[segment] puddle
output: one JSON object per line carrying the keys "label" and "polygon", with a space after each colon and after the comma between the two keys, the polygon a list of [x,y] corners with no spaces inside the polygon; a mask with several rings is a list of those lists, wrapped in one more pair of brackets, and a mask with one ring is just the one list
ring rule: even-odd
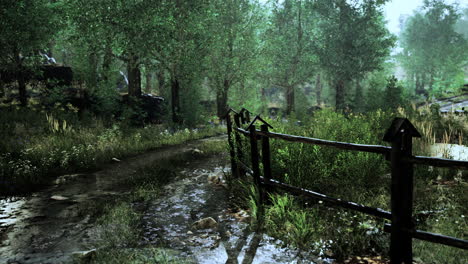
{"label": "puddle", "polygon": [[467,96],[468,94],[463,94],[461,95],[449,98],[438,100],[432,103],[430,103],[430,105],[434,104],[438,104],[440,107],[440,111],[443,112],[449,112],[463,109],[468,110],[468,100]]}
{"label": "puddle", "polygon": [[12,200],[0,200],[0,230],[15,224],[18,219],[18,214],[20,213],[20,209],[26,201],[23,199],[14,199]]}
{"label": "puddle", "polygon": [[[315,256],[311,256],[299,251],[281,246],[281,242],[261,233],[251,231],[248,223],[240,222],[228,211],[229,201],[226,190],[221,185],[213,183],[213,178],[222,177],[229,169],[222,166],[217,159],[213,159],[201,165],[198,161],[188,165],[193,168],[212,168],[207,170],[186,169],[180,173],[181,179],[166,186],[166,195],[162,198],[152,202],[144,214],[143,221],[145,238],[142,244],[167,248],[171,250],[176,250],[177,256],[192,263],[243,263],[247,264],[254,263],[331,263],[331,261],[320,259]],[[199,230],[192,226],[197,220],[204,219],[210,217],[216,219],[217,227]]]}
{"label": "puddle", "polygon": [[451,159],[468,161],[468,147],[466,146],[455,144],[451,144],[437,143],[433,145],[432,145],[430,149],[431,154],[435,157]]}

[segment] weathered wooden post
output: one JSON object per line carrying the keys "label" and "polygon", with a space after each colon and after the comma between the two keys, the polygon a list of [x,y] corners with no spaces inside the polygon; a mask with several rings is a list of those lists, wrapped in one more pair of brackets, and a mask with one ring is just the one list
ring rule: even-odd
{"label": "weathered wooden post", "polygon": [[247,122],[244,115],[244,111],[241,111],[239,112],[240,116],[241,124],[243,125],[247,123]]}
{"label": "weathered wooden post", "polygon": [[[243,159],[243,153],[242,140],[240,135],[238,131],[236,131],[235,134],[236,148],[237,150],[236,155],[237,153],[237,158],[241,163]],[[241,128],[241,125],[240,114],[235,114],[234,116],[234,120],[237,128]],[[237,169],[237,176],[238,178],[241,177],[245,175],[244,169],[240,166],[238,166]]]}
{"label": "weathered wooden post", "polygon": [[251,120],[250,119],[250,113],[247,109],[245,112],[245,119],[248,124]]}
{"label": "weathered wooden post", "polygon": [[407,231],[414,228],[412,220],[413,200],[413,164],[409,163],[403,161],[404,157],[412,157],[412,137],[422,137],[407,118],[395,118],[391,126],[386,133],[383,140],[392,144],[392,148],[390,156],[391,166],[391,209],[392,215],[390,253],[390,260],[391,264],[408,264],[412,263],[412,239],[411,234]]}
{"label": "weathered wooden post", "polygon": [[[265,136],[262,136],[262,159],[263,169],[265,180],[269,180],[272,178],[271,167],[270,146],[269,137]],[[261,124],[261,131],[267,133],[269,132],[267,124],[263,124],[262,126]]]}
{"label": "weathered wooden post", "polygon": [[259,156],[258,146],[257,141],[256,127],[253,124],[249,126],[250,137],[251,153],[251,159],[253,174],[254,182],[257,187],[260,194],[260,203],[262,203],[263,194],[262,185],[260,177]]}
{"label": "weathered wooden post", "polygon": [[232,122],[231,118],[230,111],[229,111],[226,116],[226,123],[227,127],[228,141],[230,153],[231,165],[231,172],[233,176],[238,177],[238,168],[236,160],[235,153],[234,145],[232,137]]}

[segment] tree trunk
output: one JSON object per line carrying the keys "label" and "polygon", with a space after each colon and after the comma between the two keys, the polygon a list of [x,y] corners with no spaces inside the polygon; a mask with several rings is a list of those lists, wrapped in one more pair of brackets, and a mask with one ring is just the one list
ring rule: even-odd
{"label": "tree trunk", "polygon": [[415,91],[416,95],[420,95],[422,93],[421,88],[420,75],[418,74],[416,74],[415,79]]}
{"label": "tree trunk", "polygon": [[421,80],[420,85],[422,93],[424,94],[426,93],[425,90],[426,83],[425,80],[425,74],[422,74],[421,76]]}
{"label": "tree trunk", "polygon": [[17,77],[18,85],[18,89],[20,102],[22,106],[26,106],[27,104],[26,81],[25,83],[24,73],[24,69],[21,67],[20,66],[19,71]]}
{"label": "tree trunk", "polygon": [[98,78],[98,57],[94,48],[90,52],[90,53],[88,56],[88,61],[90,69],[90,71],[88,75],[88,87],[92,88],[90,89],[95,89],[97,88]]}
{"label": "tree trunk", "polygon": [[322,102],[321,101],[322,87],[321,78],[320,74],[317,74],[316,81],[315,90],[316,88],[316,102],[317,106],[321,105]]}
{"label": "tree trunk", "polygon": [[111,45],[107,45],[105,49],[105,52],[103,60],[102,69],[103,73],[103,77],[105,81],[108,81],[110,76],[110,72],[112,61],[112,50],[110,46]]}
{"label": "tree trunk", "polygon": [[227,103],[228,99],[228,92],[230,87],[230,83],[229,80],[224,80],[223,87],[222,89],[217,89],[216,101],[217,105],[217,115],[221,121],[224,116],[225,116],[228,109]]}
{"label": "tree trunk", "polygon": [[364,96],[362,87],[359,80],[356,80],[356,89],[354,103],[354,111],[361,112],[364,110]]}
{"label": "tree trunk", "polygon": [[171,81],[171,102],[172,120],[174,123],[179,124],[182,122],[180,115],[180,97],[179,99],[180,85],[178,79],[174,76]]}
{"label": "tree trunk", "polygon": [[136,56],[131,56],[127,64],[128,78],[128,92],[129,96],[137,97],[141,96],[141,74],[138,61],[138,57]]}
{"label": "tree trunk", "polygon": [[16,52],[16,56],[15,56],[17,68],[16,79],[17,77],[19,99],[22,106],[26,106],[27,104],[27,100],[26,83],[24,73],[25,75],[25,70],[22,64],[22,60],[21,56],[19,52]]}
{"label": "tree trunk", "polygon": [[432,92],[433,92],[433,86],[435,81],[434,78],[434,74],[432,73],[430,73],[429,86],[429,91]]}
{"label": "tree trunk", "polygon": [[336,110],[340,111],[345,110],[345,89],[344,80],[338,80],[335,85],[336,91],[335,100],[335,104]]}
{"label": "tree trunk", "polygon": [[[4,83],[1,79],[0,82],[0,98],[3,98],[5,95],[5,88]],[[1,77],[1,73],[0,75]]]}
{"label": "tree trunk", "polygon": [[295,103],[294,96],[295,96],[294,91],[294,86],[292,85],[288,85],[286,88],[286,102],[287,104],[286,109],[286,113],[287,115],[291,114],[294,110]]}
{"label": "tree trunk", "polygon": [[165,82],[164,73],[163,71],[159,71],[157,74],[158,93],[158,95],[162,96],[164,93],[164,88]]}
{"label": "tree trunk", "polygon": [[145,92],[148,94],[150,94],[152,90],[152,74],[151,72],[147,72],[146,75],[146,85]]}

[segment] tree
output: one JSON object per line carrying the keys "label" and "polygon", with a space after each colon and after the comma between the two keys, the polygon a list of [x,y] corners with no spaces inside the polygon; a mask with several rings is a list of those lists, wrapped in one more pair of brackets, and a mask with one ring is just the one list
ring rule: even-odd
{"label": "tree", "polygon": [[220,0],[214,2],[213,12],[215,14],[211,25],[212,27],[211,34],[213,35],[212,46],[210,50],[210,74],[211,84],[215,86],[216,96],[217,114],[219,118],[223,118],[228,108],[228,94],[232,87],[249,77],[255,70],[256,60],[259,55],[260,47],[257,35],[258,29],[262,22],[263,17],[258,3],[253,2],[249,0]]}
{"label": "tree", "polygon": [[460,72],[468,54],[468,45],[467,40],[463,38],[463,35],[455,31],[455,26],[460,17],[456,6],[447,4],[441,0],[425,0],[422,8],[409,18],[400,37],[403,50],[398,57],[405,70],[415,83],[417,93],[424,93],[426,85],[429,87],[429,92],[434,92],[434,85],[437,80],[444,81],[452,79]]}
{"label": "tree", "polygon": [[91,64],[97,64],[96,59],[96,54],[100,53],[104,54],[104,60],[102,64],[104,69],[108,67],[112,57],[117,58],[126,63],[128,78],[128,95],[137,97],[141,95],[141,65],[149,59],[154,45],[161,45],[161,41],[167,38],[167,27],[171,20],[167,12],[167,1],[161,0],[120,0],[116,1],[112,0],[81,0],[79,1],[67,1],[69,13],[73,29],[73,38],[80,39],[89,45],[89,53]]}
{"label": "tree", "polygon": [[384,99],[385,103],[385,107],[391,109],[395,109],[399,106],[401,105],[402,101],[403,88],[398,84],[398,81],[396,77],[392,75],[387,79],[387,83],[385,91]]}
{"label": "tree", "polygon": [[54,12],[55,6],[51,1],[45,0],[2,0],[0,3],[0,46],[2,50],[0,54],[0,70],[7,72],[13,73],[18,83],[18,88],[19,98],[22,105],[27,105],[26,78],[27,80],[26,72],[40,63],[39,52],[47,48],[47,45],[60,24],[55,18]]}
{"label": "tree", "polygon": [[315,61],[314,51],[312,47],[313,42],[314,16],[312,1],[304,0],[288,0],[280,1],[276,0],[272,2],[271,25],[266,34],[267,51],[266,54],[271,58],[269,66],[270,70],[269,75],[272,83],[276,86],[283,87],[286,100],[286,113],[289,114],[295,109],[295,89],[297,85],[302,84],[313,76]]}
{"label": "tree", "polygon": [[465,7],[462,11],[462,15],[461,17],[456,24],[455,27],[456,32],[457,32],[463,35],[466,40],[468,40],[468,7]]}
{"label": "tree", "polygon": [[[151,47],[151,51],[155,59],[160,63],[160,67],[164,67],[170,76],[171,117],[173,122],[179,124],[184,123],[183,112],[192,114],[196,111],[195,107],[199,102],[194,98],[189,98],[196,95],[196,84],[202,82],[206,65],[205,61],[209,54],[210,48],[210,42],[212,37],[207,30],[210,21],[212,17],[209,0],[196,0],[190,1],[177,0],[173,1],[165,1],[165,12],[169,20],[166,30],[167,36],[159,43]],[[182,109],[185,103],[186,108]]]}
{"label": "tree", "polygon": [[385,1],[377,1],[371,0],[357,1],[335,0],[331,1],[327,0],[319,0],[316,4],[316,8],[319,15],[318,32],[315,38],[315,47],[321,66],[334,80],[335,92],[336,109],[341,110],[345,109],[346,89],[346,85],[353,80],[362,78],[364,74],[376,70],[381,69],[384,61],[388,56],[391,48],[394,44],[395,39],[386,29],[381,8]]}

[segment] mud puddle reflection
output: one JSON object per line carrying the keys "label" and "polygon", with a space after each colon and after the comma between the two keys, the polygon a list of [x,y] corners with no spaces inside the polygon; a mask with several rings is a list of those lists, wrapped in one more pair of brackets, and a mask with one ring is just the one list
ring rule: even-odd
{"label": "mud puddle reflection", "polygon": [[[251,231],[247,223],[241,221],[228,211],[229,203],[228,193],[223,186],[223,177],[229,170],[224,162],[215,157],[207,161],[195,161],[188,165],[180,174],[181,179],[166,186],[165,189],[166,193],[163,198],[151,202],[143,217],[144,233],[143,245],[151,245],[168,249],[179,257],[193,263],[330,263],[313,256],[309,256],[296,250],[281,247],[281,243],[264,234]],[[206,224],[198,228],[196,223],[211,218],[215,221],[207,220]]]}

